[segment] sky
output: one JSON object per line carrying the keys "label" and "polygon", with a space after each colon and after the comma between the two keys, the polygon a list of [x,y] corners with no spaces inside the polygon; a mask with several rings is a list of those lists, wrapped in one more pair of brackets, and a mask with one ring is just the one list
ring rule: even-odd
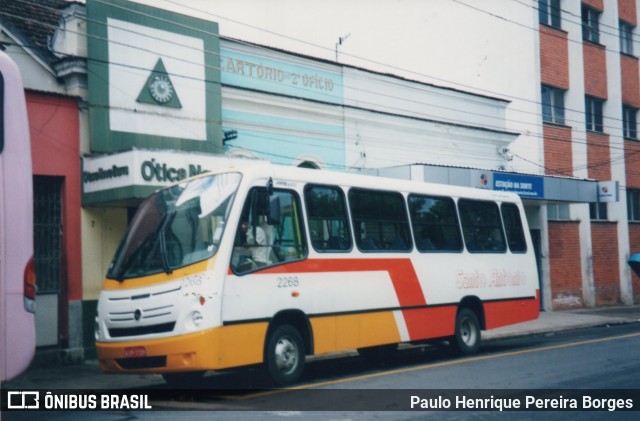
{"label": "sky", "polygon": [[342,63],[440,86],[445,86],[510,101],[506,114],[506,130],[522,133],[510,148],[518,155],[530,157],[518,163],[517,170],[540,171],[539,164],[528,164],[541,158],[540,136],[541,130],[537,8],[534,0],[248,0],[135,0],[137,2],[219,23],[220,35],[332,61],[336,60],[336,45],[341,37],[346,38],[339,48],[337,60]]}
{"label": "sky", "polygon": [[[218,22],[221,35],[270,46],[329,60],[336,60],[336,44],[341,37],[348,37],[339,48],[338,61],[373,70],[382,71],[423,81],[505,95],[513,92],[505,77],[512,68],[532,59],[521,56],[530,50],[521,47],[521,40],[532,43],[534,31],[518,21],[531,25],[534,11],[531,1],[479,0],[193,0],[135,0],[142,3]],[[503,54],[487,54],[498,51]]]}

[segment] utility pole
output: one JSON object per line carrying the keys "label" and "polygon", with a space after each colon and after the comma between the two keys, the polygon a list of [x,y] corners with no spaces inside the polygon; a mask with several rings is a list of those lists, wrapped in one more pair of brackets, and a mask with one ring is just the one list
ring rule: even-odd
{"label": "utility pole", "polygon": [[338,62],[338,52],[339,46],[340,46],[349,38],[351,34],[349,33],[344,36],[339,37],[338,41],[335,45],[335,61]]}

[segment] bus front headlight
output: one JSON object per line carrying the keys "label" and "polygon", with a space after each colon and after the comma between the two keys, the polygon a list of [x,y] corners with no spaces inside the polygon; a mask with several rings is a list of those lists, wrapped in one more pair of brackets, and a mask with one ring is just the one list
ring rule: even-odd
{"label": "bus front headlight", "polygon": [[201,312],[197,311],[193,311],[195,312],[192,312],[192,320],[193,324],[197,327],[199,327],[203,320],[203,316]]}

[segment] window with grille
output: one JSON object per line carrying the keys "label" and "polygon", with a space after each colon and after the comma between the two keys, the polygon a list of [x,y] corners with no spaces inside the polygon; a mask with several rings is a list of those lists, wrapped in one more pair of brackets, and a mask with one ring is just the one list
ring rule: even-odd
{"label": "window with grille", "polygon": [[62,247],[62,177],[34,176],[34,256],[35,268],[38,286],[38,294],[53,294],[60,292]]}

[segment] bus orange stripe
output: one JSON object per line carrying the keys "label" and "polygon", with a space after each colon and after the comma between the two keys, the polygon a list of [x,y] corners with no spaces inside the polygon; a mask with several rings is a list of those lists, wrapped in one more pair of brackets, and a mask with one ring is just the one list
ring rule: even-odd
{"label": "bus orange stripe", "polygon": [[[418,278],[410,259],[406,258],[391,258],[387,259],[310,259],[265,269],[259,273],[303,273],[334,272],[381,271],[388,272],[395,290],[400,306],[404,307],[423,306],[427,304]],[[423,334],[425,322],[419,311],[403,310],[405,320],[410,338],[414,340],[425,336]]]}

